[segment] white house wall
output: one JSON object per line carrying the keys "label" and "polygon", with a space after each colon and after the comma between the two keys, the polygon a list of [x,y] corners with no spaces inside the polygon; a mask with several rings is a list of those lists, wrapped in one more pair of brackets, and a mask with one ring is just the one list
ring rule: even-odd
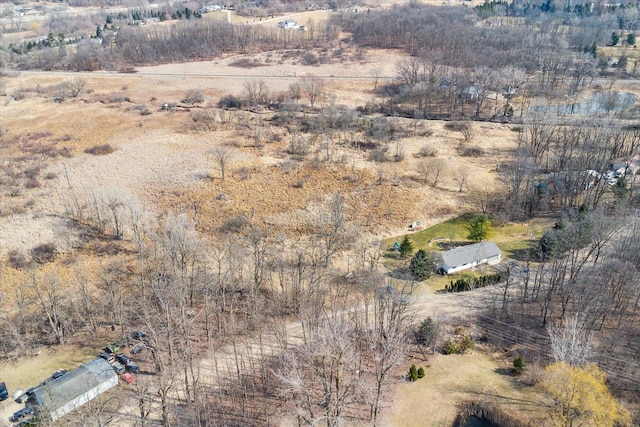
{"label": "white house wall", "polygon": [[500,263],[501,258],[499,254],[498,256],[491,257],[491,259],[486,258],[469,264],[465,264],[460,266],[450,267],[443,263],[443,265],[446,269],[447,274],[451,274],[460,271],[473,268],[479,265],[487,264],[488,265],[494,265]]}

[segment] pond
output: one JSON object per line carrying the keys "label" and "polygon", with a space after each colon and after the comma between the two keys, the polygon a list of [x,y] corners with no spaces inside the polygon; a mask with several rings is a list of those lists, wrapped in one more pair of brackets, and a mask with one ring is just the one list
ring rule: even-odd
{"label": "pond", "polygon": [[637,99],[637,95],[628,92],[610,91],[596,92],[592,99],[576,103],[556,105],[538,105],[530,107],[530,110],[536,112],[546,112],[559,115],[575,115],[594,114],[623,111],[632,106]]}

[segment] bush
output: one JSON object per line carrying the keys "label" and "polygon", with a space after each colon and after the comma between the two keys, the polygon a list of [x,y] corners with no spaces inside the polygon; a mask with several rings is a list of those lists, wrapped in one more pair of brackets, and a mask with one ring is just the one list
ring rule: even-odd
{"label": "bush", "polygon": [[201,90],[197,89],[191,89],[186,92],[184,97],[181,101],[188,104],[194,104],[203,103],[205,99],[203,94]]}
{"label": "bush", "polygon": [[462,151],[462,155],[466,157],[480,157],[484,156],[485,153],[483,149],[479,147],[467,147]]}
{"label": "bush", "polygon": [[508,268],[506,271],[493,274],[484,275],[476,278],[462,278],[455,281],[452,280],[449,285],[445,285],[445,292],[462,292],[484,287],[503,282],[509,278],[510,271]]}
{"label": "bush", "polygon": [[464,335],[459,344],[458,349],[461,354],[465,354],[469,349],[471,349],[473,344],[470,337],[466,335]]}
{"label": "bush", "polygon": [[242,231],[249,223],[248,219],[242,215],[239,215],[234,217],[227,219],[221,227],[221,231],[226,232],[233,232],[237,233]]}
{"label": "bush", "polygon": [[418,377],[419,379],[418,372],[418,371],[415,365],[416,364],[412,364],[409,371],[408,375],[408,379],[411,381],[417,381]]}
{"label": "bush", "polygon": [[419,367],[421,368],[418,368],[417,375],[418,378],[424,378],[425,376],[425,371],[423,367]]}
{"label": "bush", "polygon": [[104,144],[98,145],[88,148],[85,149],[84,152],[89,154],[98,155],[106,155],[111,153],[115,151],[114,147],[107,143],[108,144]]}
{"label": "bush", "polygon": [[419,150],[417,154],[416,153],[416,157],[435,157],[436,153],[436,150],[430,145],[423,145]]}
{"label": "bush", "polygon": [[228,95],[220,99],[217,105],[219,108],[230,109],[237,109],[242,108],[242,101],[238,98],[232,95]]}
{"label": "bush", "polygon": [[456,343],[452,340],[448,339],[445,344],[444,350],[444,354],[450,355],[451,354],[455,354],[458,350]]}
{"label": "bush", "polygon": [[518,376],[522,374],[523,373],[525,368],[525,364],[524,360],[521,355],[513,361],[513,373]]}
{"label": "bush", "polygon": [[304,55],[302,63],[305,65],[314,65],[318,64],[319,61],[316,55],[310,52]]}
{"label": "bush", "polygon": [[29,262],[23,253],[19,251],[14,249],[14,250],[9,251],[7,255],[8,261],[12,268],[19,269],[23,268],[28,265]]}
{"label": "bush", "polygon": [[52,243],[47,243],[35,247],[31,249],[30,254],[32,258],[36,263],[41,264],[49,263],[54,261],[57,254],[57,250],[56,246]]}
{"label": "bush", "polygon": [[470,141],[473,136],[471,125],[468,121],[455,121],[453,122],[447,122],[444,127],[449,131],[460,132],[463,136],[466,141]]}

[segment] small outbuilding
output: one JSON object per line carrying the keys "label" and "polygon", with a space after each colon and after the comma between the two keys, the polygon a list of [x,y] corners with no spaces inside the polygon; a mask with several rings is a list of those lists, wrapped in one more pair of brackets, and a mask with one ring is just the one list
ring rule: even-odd
{"label": "small outbuilding", "polygon": [[501,260],[501,251],[494,242],[481,242],[455,248],[441,253],[441,259],[437,266],[438,271],[444,274],[451,274],[463,270],[486,264],[491,265],[498,264]]}
{"label": "small outbuilding", "polygon": [[53,422],[110,389],[118,384],[118,376],[107,360],[99,357],[84,364],[72,371],[58,378],[36,388],[30,393],[26,403],[27,407],[36,407],[41,415],[48,415]]}

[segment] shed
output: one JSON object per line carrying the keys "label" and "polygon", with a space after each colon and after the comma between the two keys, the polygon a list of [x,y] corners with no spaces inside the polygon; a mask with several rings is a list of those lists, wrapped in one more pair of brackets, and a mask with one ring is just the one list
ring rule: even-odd
{"label": "shed", "polygon": [[118,384],[118,376],[109,363],[104,358],[96,358],[82,365],[69,373],[36,388],[29,396],[26,406],[37,407],[42,414],[47,414],[54,421],[90,401]]}
{"label": "shed", "polygon": [[438,270],[446,274],[453,273],[485,264],[492,265],[501,262],[501,251],[494,242],[481,242],[455,248],[441,253],[441,261],[438,265]]}

